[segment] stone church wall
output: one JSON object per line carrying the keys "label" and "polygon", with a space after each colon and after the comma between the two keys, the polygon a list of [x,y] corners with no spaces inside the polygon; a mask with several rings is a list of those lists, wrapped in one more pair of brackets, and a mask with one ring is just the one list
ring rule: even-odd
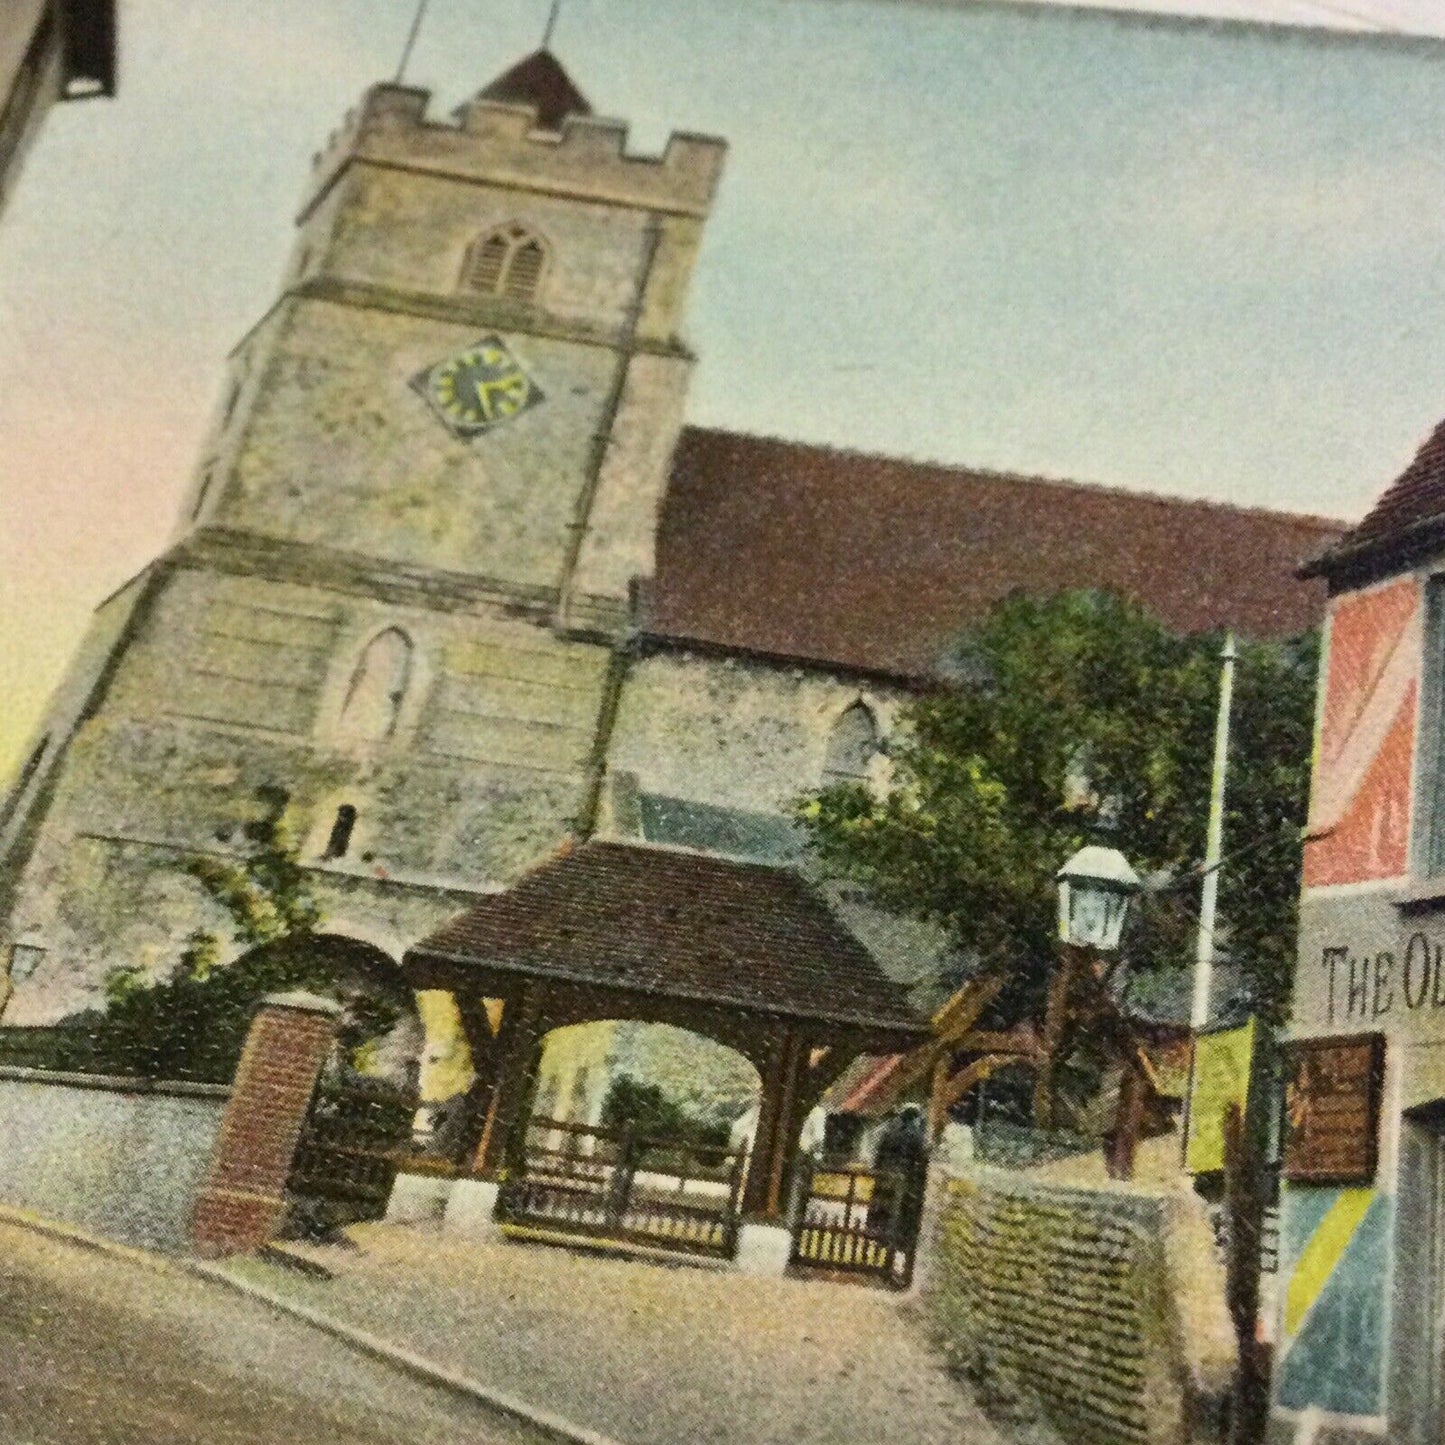
{"label": "stone church wall", "polygon": [[[447,612],[259,578],[183,570],[173,573],[118,663],[104,706],[77,733],[56,776],[49,807],[17,895],[13,930],[38,929],[48,947],[45,964],[16,993],[13,1022],[36,1021],[94,1002],[107,973],[120,963],[169,968],[186,934],[198,926],[226,932],[225,921],[178,866],[199,851],[225,855],[243,845],[245,824],[261,815],[260,787],[284,788],[289,798],[285,821],[298,839],[330,928],[375,943],[394,956],[481,892],[500,886],[552,850],[571,828],[585,785],[608,656],[605,648],[562,642],[532,623],[496,614]],[[340,717],[367,642],[392,627],[412,643],[410,678],[391,736],[378,741],[349,737]],[[339,806],[358,810],[346,856],[323,857]]]}
{"label": "stone church wall", "polygon": [[539,590],[556,588],[563,565],[567,533],[615,367],[615,352],[537,335],[501,335],[546,398],[540,404],[469,445],[452,437],[409,383],[420,371],[462,350],[494,329],[312,299],[298,301],[270,356],[244,441],[214,518],[221,525]]}
{"label": "stone church wall", "polygon": [[619,332],[627,318],[643,260],[647,212],[602,203],[581,207],[565,197],[481,187],[474,182],[363,165],[352,169],[341,183],[345,196],[319,266],[336,279],[452,297],[458,290],[469,246],[498,226],[517,222],[539,235],[549,251],[540,300],[545,316],[609,335]]}
{"label": "stone church wall", "polygon": [[640,790],[761,813],[788,814],[795,799],[820,785],[830,733],[845,710],[860,699],[873,710],[884,739],[892,729],[905,693],[851,681],[839,674],[736,657],[719,658],[671,650],[642,659],[632,669],[622,698],[608,756],[609,771],[635,774]]}

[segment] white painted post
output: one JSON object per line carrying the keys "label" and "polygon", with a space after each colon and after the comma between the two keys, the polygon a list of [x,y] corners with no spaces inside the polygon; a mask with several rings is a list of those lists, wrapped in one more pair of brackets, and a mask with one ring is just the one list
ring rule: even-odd
{"label": "white painted post", "polygon": [[1209,1025],[1216,910],[1222,850],[1223,818],[1235,657],[1235,634],[1228,632],[1221,657],[1222,663],[1203,885],[1197,943],[1191,1021],[1195,1033]]}

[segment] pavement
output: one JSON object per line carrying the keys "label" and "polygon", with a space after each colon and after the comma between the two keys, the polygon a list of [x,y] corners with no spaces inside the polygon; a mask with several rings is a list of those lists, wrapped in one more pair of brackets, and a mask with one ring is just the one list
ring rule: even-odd
{"label": "pavement", "polygon": [[424,1383],[325,1334],[155,1257],[113,1246],[97,1247],[0,1218],[0,1443],[12,1445],[290,1445],[541,1445],[543,1433],[500,1417],[457,1394]]}
{"label": "pavement", "polygon": [[353,1227],[350,1245],[300,1251],[331,1273],[329,1280],[259,1259],[237,1259],[222,1266],[231,1278],[369,1339],[382,1339],[502,1398],[525,1399],[573,1425],[573,1438],[600,1438],[629,1445],[1006,1445],[967,1390],[945,1371],[914,1308],[889,1292],[849,1283],[747,1277],[740,1274],[606,1257],[554,1246],[457,1240],[419,1227],[379,1224]]}

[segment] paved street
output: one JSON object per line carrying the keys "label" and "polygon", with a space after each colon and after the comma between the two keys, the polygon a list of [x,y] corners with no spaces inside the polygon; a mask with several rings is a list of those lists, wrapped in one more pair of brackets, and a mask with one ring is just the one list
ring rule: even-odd
{"label": "paved street", "polygon": [[163,1265],[153,1268],[46,1239],[22,1228],[0,1224],[0,1442],[9,1445],[281,1445],[537,1445],[538,1435],[405,1377],[302,1324],[290,1322],[225,1290]]}
{"label": "paved street", "polygon": [[627,1261],[539,1245],[473,1243],[401,1226],[367,1225],[351,1231],[361,1249],[322,1248],[313,1252],[337,1277],[319,1281],[251,1259],[233,1263],[235,1272],[363,1329],[383,1335],[488,1385],[543,1405],[567,1419],[630,1445],[1002,1445],[1002,1439],[963,1387],[943,1371],[918,1322],[893,1294],[858,1285],[767,1278]]}

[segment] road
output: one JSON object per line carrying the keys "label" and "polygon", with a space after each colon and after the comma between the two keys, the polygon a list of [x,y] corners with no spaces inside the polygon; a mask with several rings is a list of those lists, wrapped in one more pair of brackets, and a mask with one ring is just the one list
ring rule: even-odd
{"label": "road", "polygon": [[167,1266],[155,1268],[49,1239],[0,1222],[0,1441],[5,1445],[342,1445],[540,1445],[537,1433],[369,1360],[308,1326],[283,1318],[224,1289]]}

